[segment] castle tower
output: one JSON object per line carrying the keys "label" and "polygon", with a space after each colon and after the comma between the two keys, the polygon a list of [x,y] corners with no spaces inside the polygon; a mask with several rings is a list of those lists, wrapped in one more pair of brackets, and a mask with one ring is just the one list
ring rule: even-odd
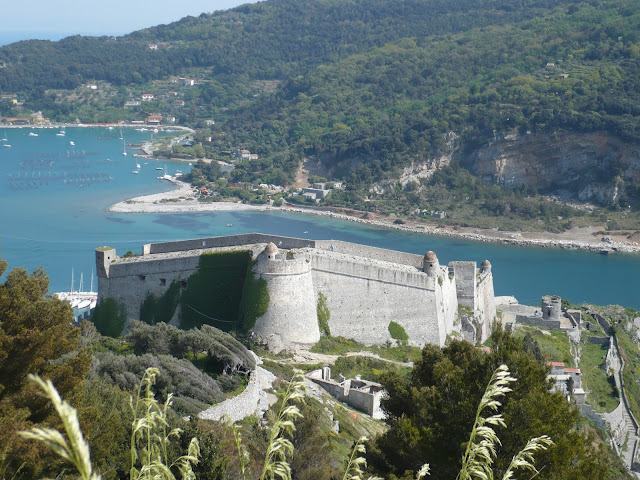
{"label": "castle tower", "polygon": [[438,259],[436,255],[433,251],[429,251],[424,255],[423,266],[423,270],[427,275],[432,276],[437,276],[439,272],[439,267],[440,267]]}
{"label": "castle tower", "polygon": [[542,297],[542,314],[544,320],[554,320],[559,321],[561,317],[561,297],[552,295],[547,295]]}
{"label": "castle tower", "polygon": [[481,265],[481,273],[491,273],[491,264],[488,260],[484,260]]}
{"label": "castle tower", "polygon": [[301,252],[295,253],[291,251],[281,254],[275,244],[269,243],[257,257],[252,272],[267,282],[270,300],[267,312],[257,320],[252,332],[268,345],[269,349],[276,352],[283,350],[297,348],[309,348],[321,339],[317,319],[317,307],[313,287],[310,263],[306,254]]}

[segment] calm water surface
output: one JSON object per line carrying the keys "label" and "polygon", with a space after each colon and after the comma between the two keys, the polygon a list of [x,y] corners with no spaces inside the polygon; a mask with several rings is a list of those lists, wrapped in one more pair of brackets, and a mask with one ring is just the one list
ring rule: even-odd
{"label": "calm water surface", "polygon": [[[185,214],[113,214],[105,211],[109,205],[129,197],[166,190],[171,186],[156,179],[164,166],[171,175],[179,169],[186,173],[190,167],[185,163],[149,161],[147,165],[131,155],[122,156],[123,143],[119,131],[100,128],[68,128],[65,137],[56,136],[58,129],[33,129],[38,136],[29,136],[30,129],[0,129],[0,138],[6,138],[12,148],[0,147],[0,254],[12,267],[21,266],[31,270],[42,265],[51,278],[51,291],[69,290],[73,268],[77,289],[80,273],[84,273],[84,288],[89,289],[89,279],[94,266],[94,248],[104,245],[112,246],[121,254],[129,250],[140,252],[143,243],[256,231],[291,236],[320,239],[338,239],[421,254],[428,250],[435,250],[442,264],[454,260],[490,260],[493,266],[496,295],[515,295],[522,303],[537,304],[542,295],[553,293],[577,302],[587,301],[600,304],[619,304],[640,308],[640,255],[620,254],[607,256],[586,252],[500,245],[429,236],[369,226],[317,216],[279,212],[232,212]],[[151,133],[124,129],[126,142],[139,142],[150,138]],[[140,162],[139,174],[132,174]]]}

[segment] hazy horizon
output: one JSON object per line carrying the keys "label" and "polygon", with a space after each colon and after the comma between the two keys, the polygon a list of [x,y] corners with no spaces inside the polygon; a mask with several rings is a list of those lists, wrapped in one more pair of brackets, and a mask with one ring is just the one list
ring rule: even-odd
{"label": "hazy horizon", "polygon": [[101,4],[79,0],[61,0],[54,2],[47,0],[33,0],[29,2],[13,2],[3,6],[3,18],[10,21],[10,26],[4,26],[0,32],[0,46],[27,39],[57,40],[72,35],[88,35],[93,36],[112,35],[119,36],[144,28],[176,21],[186,16],[197,16],[204,12],[208,13],[218,10],[223,10],[247,3],[255,3],[257,0],[191,0],[187,2],[178,2],[163,0],[158,0],[152,4],[125,0],[113,0],[107,3]]}

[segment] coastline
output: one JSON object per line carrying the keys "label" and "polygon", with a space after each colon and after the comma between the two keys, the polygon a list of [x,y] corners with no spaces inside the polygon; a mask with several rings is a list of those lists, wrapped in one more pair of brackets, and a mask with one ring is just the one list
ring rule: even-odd
{"label": "coastline", "polygon": [[167,131],[167,129],[179,131],[190,132],[192,133],[196,131],[186,126],[176,125],[150,125],[144,124],[122,123],[64,123],[51,123],[40,125],[29,124],[19,125],[0,125],[0,129],[45,129],[68,128],[101,128],[105,127],[140,128],[157,128],[161,131]]}
{"label": "coastline", "polygon": [[[392,219],[363,212],[351,211],[344,213],[333,210],[308,208],[297,206],[274,207],[267,205],[257,205],[229,202],[201,203],[194,195],[191,185],[169,176],[164,177],[177,187],[172,191],[136,197],[108,206],[108,211],[115,213],[184,213],[251,210],[256,211],[277,211],[329,216],[333,218],[381,227],[390,228],[416,233],[459,238],[472,241],[489,242],[508,245],[585,250],[604,253],[619,252],[640,253],[640,245],[636,242],[613,240],[608,242],[597,240],[593,235],[602,229],[598,227],[588,227],[576,228],[560,234],[544,232],[511,232],[469,227],[442,227],[435,224],[406,220],[404,224],[394,224]],[[362,219],[359,215],[367,217]]]}

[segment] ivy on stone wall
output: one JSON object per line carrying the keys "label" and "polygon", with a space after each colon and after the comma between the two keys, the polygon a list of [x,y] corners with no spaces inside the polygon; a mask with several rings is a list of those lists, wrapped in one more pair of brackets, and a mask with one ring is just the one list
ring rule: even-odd
{"label": "ivy on stone wall", "polygon": [[321,335],[331,336],[330,328],[329,326],[330,312],[328,307],[326,303],[327,297],[321,291],[318,295],[317,308],[317,316],[318,324]]}
{"label": "ivy on stone wall", "polygon": [[225,331],[241,327],[240,318],[240,309],[246,287],[247,273],[250,269],[252,261],[251,251],[247,250],[206,253],[200,256],[198,271],[188,279],[186,287],[182,291],[180,302],[181,308],[181,328],[187,329],[200,326],[204,324],[211,325]]}
{"label": "ivy on stone wall", "polygon": [[399,344],[404,345],[406,344],[409,338],[404,328],[399,324],[397,322],[391,321],[388,326],[388,330],[392,338],[398,341]]}
{"label": "ivy on stone wall", "polygon": [[251,271],[252,263],[250,262],[246,270],[246,277],[242,294],[239,319],[243,328],[247,331],[251,329],[255,326],[256,320],[267,312],[270,300],[267,283],[263,278],[255,278],[255,276]]}
{"label": "ivy on stone wall", "polygon": [[117,337],[121,334],[126,322],[126,309],[124,305],[113,298],[107,297],[99,301],[92,315],[91,319],[98,331],[104,336]]}
{"label": "ivy on stone wall", "polygon": [[174,280],[164,294],[158,297],[149,292],[140,308],[140,320],[150,325],[154,325],[161,322],[169,323],[173,317],[180,300],[181,294],[180,284]]}

